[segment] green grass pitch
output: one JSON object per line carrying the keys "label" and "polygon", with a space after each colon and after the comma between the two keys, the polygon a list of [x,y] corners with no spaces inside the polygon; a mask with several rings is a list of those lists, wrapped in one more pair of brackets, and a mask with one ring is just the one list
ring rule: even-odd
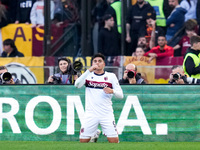
{"label": "green grass pitch", "polygon": [[72,142],[68,141],[63,142],[38,141],[0,141],[0,150],[199,150],[200,148],[200,142],[121,142],[117,144],[112,144],[107,142],[87,143]]}

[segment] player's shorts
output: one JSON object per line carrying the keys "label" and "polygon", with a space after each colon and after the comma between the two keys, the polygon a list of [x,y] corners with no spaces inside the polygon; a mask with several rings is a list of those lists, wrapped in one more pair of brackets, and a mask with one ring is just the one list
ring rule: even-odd
{"label": "player's shorts", "polygon": [[98,127],[99,123],[102,129],[103,134],[107,137],[118,137],[118,134],[114,118],[114,115],[112,114],[104,116],[99,116],[92,114],[85,114],[84,120],[80,131],[80,139],[88,139],[96,134]]}

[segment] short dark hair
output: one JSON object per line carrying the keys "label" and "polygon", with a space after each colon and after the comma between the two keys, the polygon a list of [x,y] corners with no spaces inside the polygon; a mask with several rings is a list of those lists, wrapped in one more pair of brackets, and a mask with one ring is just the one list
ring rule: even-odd
{"label": "short dark hair", "polygon": [[166,36],[164,34],[160,34],[159,36],[158,34],[158,39],[160,37],[164,37],[166,40]]}
{"label": "short dark hair", "polygon": [[71,63],[70,59],[69,59],[66,57],[58,57],[58,65],[60,61],[63,60],[68,62],[69,65]]}
{"label": "short dark hair", "polygon": [[200,42],[200,36],[192,36],[190,39],[191,46],[192,46],[196,43]]}
{"label": "short dark hair", "polygon": [[95,59],[96,57],[100,57],[104,60],[102,61],[105,61],[105,56],[103,54],[99,53],[96,54],[92,56],[92,62],[94,58]]}
{"label": "short dark hair", "polygon": [[7,39],[3,41],[3,45],[10,45],[12,48],[16,48],[14,41],[11,39]]}
{"label": "short dark hair", "polygon": [[197,26],[198,25],[196,20],[194,19],[190,19],[188,20],[184,23],[185,25],[185,29],[189,31],[195,30],[195,29]]}
{"label": "short dark hair", "polygon": [[4,66],[0,66],[0,70],[2,70],[6,69],[6,70],[8,69]]}
{"label": "short dark hair", "polygon": [[105,14],[102,19],[104,20],[102,21],[106,21],[114,16],[110,15],[112,14]]}

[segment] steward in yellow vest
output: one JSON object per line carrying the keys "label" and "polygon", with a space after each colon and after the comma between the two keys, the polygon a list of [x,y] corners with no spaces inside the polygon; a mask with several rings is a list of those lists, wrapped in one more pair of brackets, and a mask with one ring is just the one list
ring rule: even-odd
{"label": "steward in yellow vest", "polygon": [[190,77],[200,79],[200,36],[192,36],[190,40],[191,44],[191,50],[190,48],[186,54],[185,59],[184,57],[183,67],[185,74],[186,74]]}

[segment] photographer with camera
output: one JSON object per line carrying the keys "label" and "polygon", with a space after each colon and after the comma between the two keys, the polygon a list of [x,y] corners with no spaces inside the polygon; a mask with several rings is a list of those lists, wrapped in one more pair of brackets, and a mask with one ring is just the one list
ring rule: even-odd
{"label": "photographer with camera", "polygon": [[15,78],[13,79],[11,74],[9,73],[7,68],[4,66],[0,66],[0,84],[21,84],[21,81],[19,79]]}
{"label": "photographer with camera", "polygon": [[81,62],[77,61],[75,61],[72,65],[71,62],[68,58],[64,57],[60,57],[59,59],[58,57],[58,63],[60,72],[50,76],[48,79],[48,84],[74,84],[75,81],[78,77],[77,73],[80,72],[83,66]]}
{"label": "photographer with camera", "polygon": [[136,65],[132,64],[128,64],[125,69],[124,73],[123,78],[119,80],[119,83],[122,84],[146,84],[146,83],[142,77],[141,79],[141,74],[139,73],[137,73],[137,69]]}
{"label": "photographer with camera", "polygon": [[188,84],[187,77],[184,73],[182,66],[180,66],[176,65],[172,67],[172,71],[169,78],[170,78],[169,82],[167,83],[172,84]]}

